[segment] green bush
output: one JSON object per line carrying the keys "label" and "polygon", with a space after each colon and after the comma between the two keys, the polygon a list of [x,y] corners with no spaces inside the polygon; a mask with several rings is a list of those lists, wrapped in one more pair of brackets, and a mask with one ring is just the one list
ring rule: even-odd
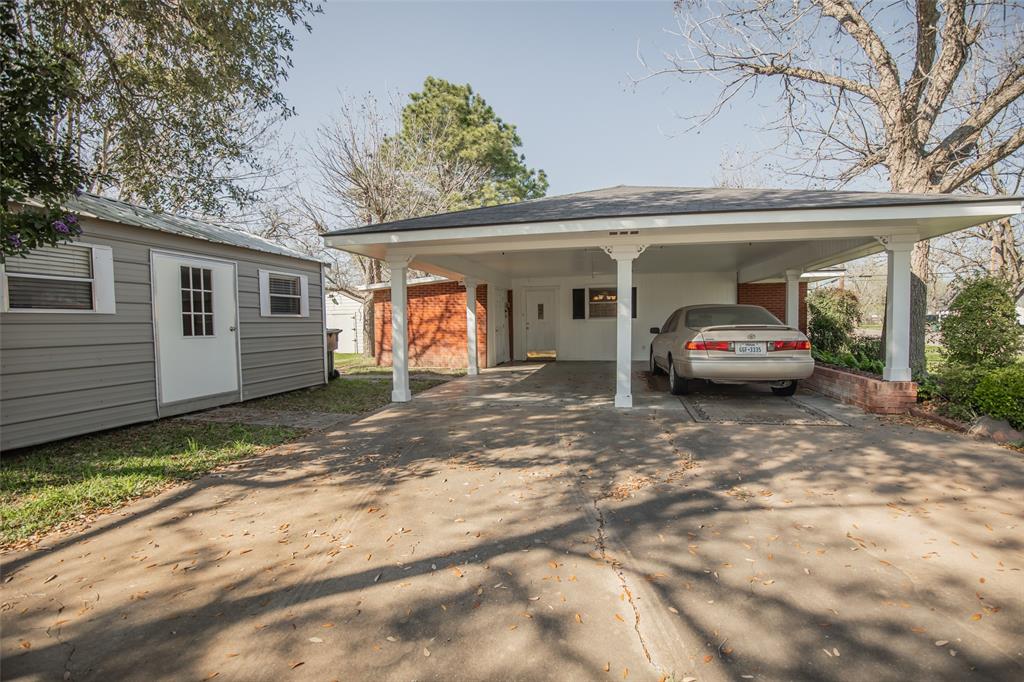
{"label": "green bush", "polygon": [[1007,420],[1015,429],[1024,429],[1024,365],[1017,364],[991,371],[978,382],[973,394],[973,403],[978,412],[996,419]]}
{"label": "green bush", "polygon": [[1024,343],[1024,328],[1018,323],[1014,300],[1008,284],[1003,280],[991,277],[982,277],[966,283],[950,304],[948,315],[942,319],[941,328],[946,358],[950,364],[971,366],[1002,367],[1013,364],[1018,358]]}
{"label": "green bush", "polygon": [[856,326],[861,320],[860,302],[852,291],[832,288],[815,289],[807,295],[808,323],[808,334],[814,347],[828,353],[838,353],[848,349],[848,343]]}
{"label": "green bush", "polygon": [[867,358],[882,359],[882,354],[881,337],[854,336],[848,339],[847,346],[850,352],[856,356],[861,356]]}
{"label": "green bush", "polygon": [[974,391],[981,380],[989,371],[985,368],[954,364],[950,364],[941,367],[933,376],[936,384],[935,393],[946,402],[939,405],[939,412],[947,416],[964,421],[972,421],[977,415],[974,405]]}
{"label": "green bush", "polygon": [[883,371],[884,366],[883,362],[876,357],[871,357],[861,354],[856,354],[849,352],[842,352],[834,353],[814,348],[811,353],[816,360],[827,364],[854,369],[875,374],[881,375]]}

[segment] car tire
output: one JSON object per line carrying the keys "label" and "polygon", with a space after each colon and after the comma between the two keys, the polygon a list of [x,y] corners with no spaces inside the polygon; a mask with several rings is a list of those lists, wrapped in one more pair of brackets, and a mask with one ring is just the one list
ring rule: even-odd
{"label": "car tire", "polygon": [[796,392],[798,384],[798,381],[794,380],[782,387],[778,387],[772,386],[771,389],[774,395],[784,397],[793,396]]}
{"label": "car tire", "polygon": [[668,359],[669,389],[672,395],[685,395],[689,393],[689,380],[684,377],[679,377],[675,369],[674,363],[670,355]]}
{"label": "car tire", "polygon": [[661,370],[657,364],[654,357],[653,349],[650,354],[649,363],[649,370],[651,375],[656,375],[660,374]]}

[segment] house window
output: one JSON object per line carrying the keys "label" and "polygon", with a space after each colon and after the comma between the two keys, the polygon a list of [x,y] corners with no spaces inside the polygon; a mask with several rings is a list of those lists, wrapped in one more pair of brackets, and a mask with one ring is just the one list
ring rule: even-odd
{"label": "house window", "polygon": [[[601,319],[616,318],[618,305],[617,287],[593,287],[572,289],[572,319]],[[631,317],[635,319],[637,315],[637,290],[634,286],[631,291],[631,304],[632,312]]]}
{"label": "house window", "polygon": [[537,320],[544,320],[544,303],[537,303]]}
{"label": "house window", "polygon": [[301,287],[299,277],[271,274],[268,281],[269,289],[270,309],[271,315],[299,315],[301,311]]}
{"label": "house window", "polygon": [[213,285],[211,269],[187,266],[180,266],[180,273],[181,283],[182,327],[183,337],[214,336],[213,301]]}
{"label": "house window", "polygon": [[15,256],[8,259],[4,269],[7,292],[5,307],[10,310],[83,311],[92,311],[96,309],[93,258],[93,249],[88,246],[65,244],[55,247],[41,247],[33,250],[24,257]]}
{"label": "house window", "polygon": [[617,294],[616,288],[590,288],[588,291],[588,318],[607,318],[616,316]]}
{"label": "house window", "polygon": [[309,313],[308,277],[304,275],[285,272],[274,272],[260,269],[259,274],[260,300],[261,316],[266,317],[278,316],[287,317],[307,317]]}

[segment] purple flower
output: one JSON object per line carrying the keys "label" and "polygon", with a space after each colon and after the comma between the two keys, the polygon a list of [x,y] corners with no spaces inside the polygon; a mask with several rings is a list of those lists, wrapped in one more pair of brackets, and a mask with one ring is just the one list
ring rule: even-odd
{"label": "purple flower", "polygon": [[69,224],[72,224],[77,223],[77,218],[78,217],[73,214],[69,214],[64,217],[64,221]]}
{"label": "purple flower", "polygon": [[70,230],[67,224],[65,224],[62,220],[58,220],[53,223],[54,229],[58,232],[64,234],[69,234]]}
{"label": "purple flower", "polygon": [[15,234],[10,234],[8,237],[8,241],[16,248],[22,246],[22,241],[19,235]]}

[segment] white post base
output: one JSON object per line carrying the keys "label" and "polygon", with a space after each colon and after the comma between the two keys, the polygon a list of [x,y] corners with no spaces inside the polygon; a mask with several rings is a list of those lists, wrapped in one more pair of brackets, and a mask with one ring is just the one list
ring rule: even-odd
{"label": "white post base", "polygon": [[616,344],[616,389],[614,404],[617,408],[630,408],[634,405],[631,389],[632,350],[632,262],[645,250],[646,246],[624,245],[603,248],[616,261],[617,267]]}
{"label": "white post base", "polygon": [[885,247],[887,254],[887,285],[885,366],[883,370],[883,379],[887,381],[912,381],[910,362],[911,268],[911,253],[917,237],[900,235],[880,239]]}
{"label": "white post base", "polygon": [[407,332],[408,312],[407,289],[407,272],[412,256],[393,256],[389,254],[387,260],[391,274],[391,312],[392,334],[392,368],[393,388],[391,396],[393,402],[411,402],[411,395],[408,366],[408,339]]}

